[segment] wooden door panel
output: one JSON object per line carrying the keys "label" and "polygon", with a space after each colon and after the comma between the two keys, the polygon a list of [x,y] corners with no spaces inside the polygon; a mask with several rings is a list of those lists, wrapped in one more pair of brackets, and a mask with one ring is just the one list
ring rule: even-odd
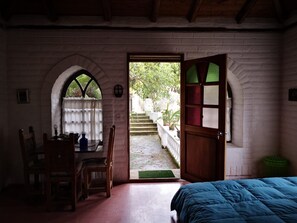
{"label": "wooden door panel", "polygon": [[183,62],[182,66],[181,85],[181,177],[189,181],[205,181],[220,180],[224,179],[225,173],[225,119],[226,97],[226,68],[227,54],[196,59]]}
{"label": "wooden door panel", "polygon": [[204,181],[210,181],[216,179],[216,140],[210,137],[191,134],[187,134],[186,139],[186,164],[185,171],[188,176],[194,176],[195,178],[199,178]]}

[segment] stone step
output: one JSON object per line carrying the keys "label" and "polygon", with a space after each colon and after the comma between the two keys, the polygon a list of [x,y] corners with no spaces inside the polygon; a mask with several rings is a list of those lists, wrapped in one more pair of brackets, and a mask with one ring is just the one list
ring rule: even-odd
{"label": "stone step", "polygon": [[144,113],[131,113],[131,116],[148,116]]}
{"label": "stone step", "polygon": [[154,122],[144,113],[140,113],[142,114],[131,114],[130,121],[130,135],[153,135],[158,134],[157,127],[156,123],[152,123]]}
{"label": "stone step", "polygon": [[130,119],[130,123],[153,123],[153,121],[149,119]]}
{"label": "stone step", "polygon": [[130,129],[130,135],[155,135],[159,133],[156,131],[131,131]]}
{"label": "stone step", "polygon": [[156,127],[156,124],[154,123],[142,123],[138,122],[140,123],[130,123],[130,127],[145,127],[143,126],[148,127]]}
{"label": "stone step", "polygon": [[157,127],[156,126],[150,127],[152,126],[142,126],[138,127],[130,127],[130,131],[157,131]]}
{"label": "stone step", "polygon": [[133,119],[144,118],[149,119],[149,116],[145,115],[131,115],[130,118]]}
{"label": "stone step", "polygon": [[130,116],[130,119],[134,119],[132,120],[137,119],[149,119],[149,120],[151,119],[147,116]]}

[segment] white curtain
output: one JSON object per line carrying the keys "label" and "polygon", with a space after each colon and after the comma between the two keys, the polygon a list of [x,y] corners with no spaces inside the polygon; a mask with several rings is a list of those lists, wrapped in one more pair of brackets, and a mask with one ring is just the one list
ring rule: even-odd
{"label": "white curtain", "polygon": [[63,98],[62,112],[63,114],[63,127],[64,133],[77,133],[81,134],[82,132],[86,132],[86,137],[91,140],[103,140],[102,134],[103,128],[102,123],[102,101],[97,99],[89,98]]}
{"label": "white curtain", "polygon": [[231,141],[232,138],[231,133],[231,116],[232,104],[232,100],[231,98],[227,98],[226,105],[226,121],[225,119],[226,123],[226,141]]}

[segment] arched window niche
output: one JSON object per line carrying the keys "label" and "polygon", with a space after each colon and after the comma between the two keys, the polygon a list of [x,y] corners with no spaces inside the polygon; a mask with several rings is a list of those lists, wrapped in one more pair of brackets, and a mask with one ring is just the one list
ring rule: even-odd
{"label": "arched window niche", "polygon": [[232,90],[228,82],[227,83],[226,103],[226,121],[225,119],[226,125],[226,139],[227,143],[232,143],[232,125],[233,121],[232,116],[232,99],[233,95],[232,94]]}
{"label": "arched window niche", "polygon": [[227,110],[226,115],[228,111],[229,108],[232,113],[230,121],[229,119],[231,128],[229,131],[231,131],[231,142],[227,143],[227,147],[243,147],[243,94],[241,85],[238,79],[233,73],[232,71],[228,70],[227,73],[228,88],[227,91]]}
{"label": "arched window niche", "polygon": [[52,118],[52,124],[58,126],[58,133],[80,133],[85,132],[88,138],[97,140],[99,139],[103,140],[103,122],[102,99],[102,95],[100,87],[96,80],[91,73],[79,66],[75,65],[64,71],[57,79],[52,89],[51,98],[52,112],[51,110]]}

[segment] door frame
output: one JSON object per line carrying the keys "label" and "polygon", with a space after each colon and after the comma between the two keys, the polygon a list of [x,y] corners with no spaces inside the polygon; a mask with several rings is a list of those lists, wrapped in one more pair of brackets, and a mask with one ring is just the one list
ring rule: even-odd
{"label": "door frame", "polygon": [[[129,63],[132,62],[176,62],[180,63],[181,68],[184,60],[184,53],[162,53],[158,52],[160,53],[127,53],[127,72],[126,70],[127,76],[127,86],[126,88],[128,92],[127,95],[127,107],[128,111],[127,116],[127,123],[128,129],[127,133],[128,145],[128,181],[130,182],[135,180],[131,179],[130,172],[130,125],[129,116],[131,111],[130,104],[130,88],[129,67]],[[159,179],[163,182],[165,180]],[[180,75],[182,71],[180,69]]]}

